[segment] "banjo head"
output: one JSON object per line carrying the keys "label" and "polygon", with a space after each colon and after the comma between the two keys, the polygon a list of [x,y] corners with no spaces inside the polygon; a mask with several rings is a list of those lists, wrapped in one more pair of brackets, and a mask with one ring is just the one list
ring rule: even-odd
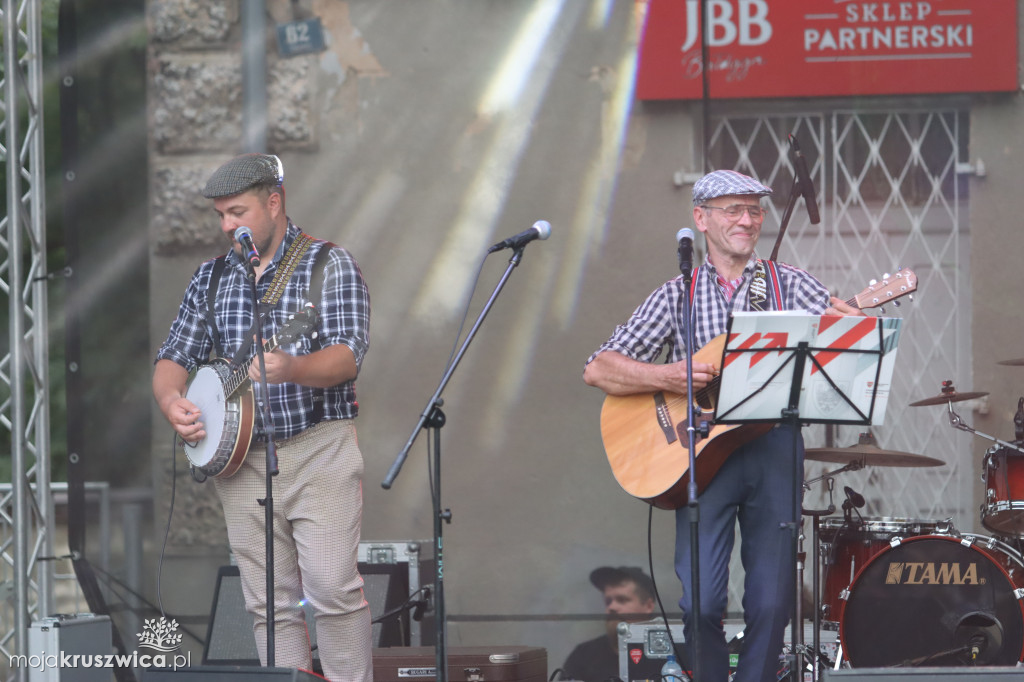
{"label": "banjo head", "polygon": [[185,452],[191,464],[209,476],[217,476],[228,462],[234,449],[238,431],[240,407],[237,397],[227,400],[225,396],[224,381],[230,373],[225,363],[215,363],[199,367],[189,385],[185,397],[199,408],[206,433],[206,437],[195,443],[185,443]]}

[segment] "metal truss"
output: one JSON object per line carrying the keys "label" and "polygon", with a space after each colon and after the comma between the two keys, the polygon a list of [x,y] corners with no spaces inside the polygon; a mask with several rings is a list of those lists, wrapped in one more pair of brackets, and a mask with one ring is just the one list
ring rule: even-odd
{"label": "metal truss", "polygon": [[33,620],[53,612],[53,570],[47,558],[52,556],[53,506],[50,485],[50,453],[48,391],[48,334],[43,119],[43,86],[41,0],[2,0],[3,71],[0,83],[0,127],[2,146],[0,153],[5,166],[6,212],[0,219],[0,292],[6,295],[9,312],[8,346],[0,350],[0,424],[11,433],[11,492],[0,495],[0,624],[0,671],[10,679],[25,679],[28,670],[8,667],[8,655],[28,653],[28,631]]}

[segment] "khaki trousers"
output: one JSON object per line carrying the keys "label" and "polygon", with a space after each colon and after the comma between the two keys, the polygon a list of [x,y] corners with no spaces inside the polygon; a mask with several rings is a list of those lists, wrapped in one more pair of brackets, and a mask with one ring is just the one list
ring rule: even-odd
{"label": "khaki trousers", "polygon": [[[333,682],[372,681],[372,641],[370,612],[362,591],[363,582],[357,567],[361,522],[363,461],[352,420],[333,420],[320,423],[292,438],[277,444],[279,474],[273,478],[273,522],[275,627],[274,632],[275,666],[312,670],[312,658],[302,603],[306,599],[315,609],[318,652],[325,676]],[[254,633],[261,663],[266,664],[266,540],[264,507],[257,502],[266,497],[266,445],[255,443],[235,476],[213,480],[224,510],[230,544],[238,564],[247,610],[254,616]]]}

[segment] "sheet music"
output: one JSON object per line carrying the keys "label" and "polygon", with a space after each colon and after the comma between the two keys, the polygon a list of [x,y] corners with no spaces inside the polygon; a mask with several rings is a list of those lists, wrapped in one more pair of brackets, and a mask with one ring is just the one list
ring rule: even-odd
{"label": "sheet music", "polygon": [[884,419],[902,324],[902,318],[846,316],[821,316],[787,312],[741,312],[733,315],[723,353],[721,382],[715,418],[723,423],[750,421],[781,421],[783,409],[788,406],[796,363],[796,348],[806,341],[809,353],[801,379],[798,409],[800,420],[806,422],[882,425]]}

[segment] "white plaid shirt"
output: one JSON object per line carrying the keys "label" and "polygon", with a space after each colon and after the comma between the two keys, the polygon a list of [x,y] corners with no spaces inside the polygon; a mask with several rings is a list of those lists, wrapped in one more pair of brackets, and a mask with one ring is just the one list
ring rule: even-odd
{"label": "white plaid shirt", "polygon": [[[683,278],[681,274],[659,287],[637,308],[626,323],[618,326],[610,338],[587,360],[588,364],[600,353],[606,350],[616,351],[632,359],[644,362],[654,362],[666,350],[665,363],[683,360],[684,341],[682,324],[679,319],[680,297],[683,293]],[[728,317],[732,312],[749,310],[748,291],[755,269],[756,257],[752,257],[744,269],[742,281],[731,300],[727,299],[717,281],[718,273],[708,260],[694,274],[694,292],[691,310],[696,350],[727,330]],[[830,294],[822,284],[807,272],[778,262],[776,266],[784,304],[778,305],[771,285],[766,310],[803,310],[812,314],[821,314],[829,306]]]}
{"label": "white plaid shirt", "polygon": [[[336,246],[331,251],[325,270],[321,300],[314,302],[319,315],[317,344],[307,335],[282,350],[294,355],[304,355],[323,347],[344,343],[352,350],[358,369],[369,346],[370,297],[357,263],[345,249]],[[199,265],[191,280],[166,340],[157,352],[157,359],[170,359],[191,372],[197,365],[208,361],[215,346],[206,319],[208,291],[214,259]],[[216,324],[228,360],[248,338],[253,318],[251,298],[245,263],[232,251],[228,252],[214,308]],[[275,439],[288,439],[313,425],[315,389],[291,383],[269,385],[270,409],[275,429]],[[306,301],[315,255],[325,242],[315,241],[289,280],[280,300],[267,316],[262,332],[265,340],[271,338],[288,321],[288,316],[302,309]],[[323,420],[354,418],[358,412],[353,380],[340,385],[323,389]],[[257,284],[257,295],[261,299],[271,284],[285,251],[300,232],[290,221],[285,239]],[[266,440],[261,411],[256,409],[255,439]],[[254,387],[256,400],[260,400],[259,385]],[[246,359],[256,351],[251,347]]]}

